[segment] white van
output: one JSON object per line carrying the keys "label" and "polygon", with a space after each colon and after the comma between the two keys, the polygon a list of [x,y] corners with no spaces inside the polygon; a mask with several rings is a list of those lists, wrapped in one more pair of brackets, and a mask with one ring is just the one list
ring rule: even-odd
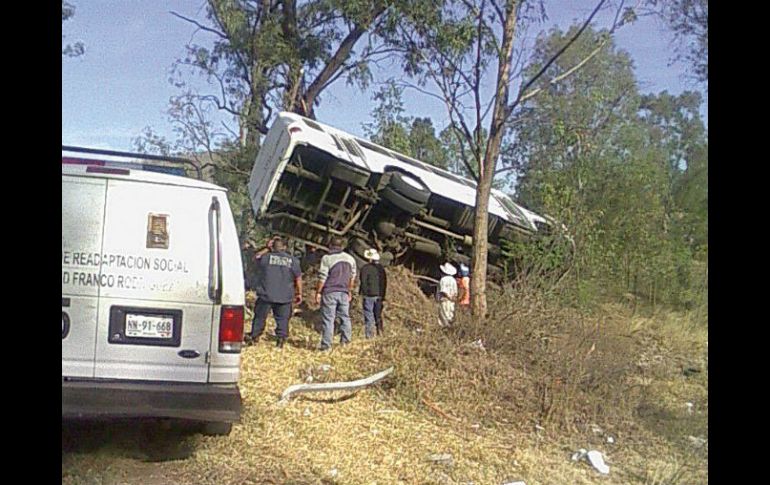
{"label": "white van", "polygon": [[244,283],[240,247],[225,188],[190,178],[112,166],[98,161],[74,161],[62,159],[62,418],[142,417],[182,419],[202,423],[205,434],[227,434],[241,415],[241,398],[238,386],[244,315]]}

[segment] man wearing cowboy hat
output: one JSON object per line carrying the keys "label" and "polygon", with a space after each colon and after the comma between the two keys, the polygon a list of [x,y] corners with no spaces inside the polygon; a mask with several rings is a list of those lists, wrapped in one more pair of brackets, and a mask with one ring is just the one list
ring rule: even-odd
{"label": "man wearing cowboy hat", "polygon": [[439,282],[437,293],[437,298],[439,302],[439,325],[443,327],[449,327],[454,319],[455,311],[455,301],[458,295],[458,289],[455,277],[457,270],[451,263],[447,262],[440,266],[443,275]]}
{"label": "man wearing cowboy hat", "polygon": [[375,326],[377,335],[383,334],[382,308],[386,293],[387,277],[384,268],[379,262],[380,256],[376,249],[371,248],[364,251],[364,257],[368,262],[360,269],[360,293],[363,298],[363,308],[365,328],[365,338],[373,338],[375,335]]}

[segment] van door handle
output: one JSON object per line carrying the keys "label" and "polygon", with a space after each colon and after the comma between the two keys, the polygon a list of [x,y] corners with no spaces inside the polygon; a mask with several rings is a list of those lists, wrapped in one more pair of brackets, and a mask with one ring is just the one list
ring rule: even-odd
{"label": "van door handle", "polygon": [[222,269],[221,246],[221,206],[218,198],[214,196],[209,210],[210,234],[210,256],[209,297],[217,304],[221,304],[222,288]]}

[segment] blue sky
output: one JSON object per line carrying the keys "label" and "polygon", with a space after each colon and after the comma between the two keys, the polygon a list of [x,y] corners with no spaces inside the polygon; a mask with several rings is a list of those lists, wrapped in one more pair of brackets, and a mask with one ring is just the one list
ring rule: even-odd
{"label": "blue sky", "polygon": [[[62,58],[62,144],[122,150],[131,150],[133,139],[141,134],[144,127],[149,126],[162,135],[172,136],[165,114],[169,97],[179,92],[168,82],[170,69],[175,59],[184,54],[184,47],[195,34],[195,42],[204,43],[210,39],[203,33],[195,33],[195,27],[171,15],[171,11],[204,21],[205,13],[202,0],[87,0],[72,0],[76,8],[75,16],[63,24],[64,41],[83,41],[87,52],[79,58]],[[685,65],[668,66],[673,50],[670,34],[654,19],[645,18],[622,29],[616,35],[616,43],[631,54],[642,91],[648,92],[667,91],[677,93],[694,88],[684,77]],[[370,92],[362,93],[340,81],[324,93],[317,115],[320,121],[363,136],[362,124],[368,122],[373,103]],[[565,28],[575,21],[585,19],[595,5],[595,0],[558,0],[546,2],[548,22],[527,33],[530,41],[539,31],[555,25]],[[407,92],[404,97],[407,114],[415,116],[431,116],[439,130],[446,124],[446,116],[442,107],[420,95]],[[595,25],[600,28],[608,25],[611,19],[605,14],[597,16]],[[375,72],[375,81],[383,81],[390,73]],[[707,120],[707,103],[700,110]]]}

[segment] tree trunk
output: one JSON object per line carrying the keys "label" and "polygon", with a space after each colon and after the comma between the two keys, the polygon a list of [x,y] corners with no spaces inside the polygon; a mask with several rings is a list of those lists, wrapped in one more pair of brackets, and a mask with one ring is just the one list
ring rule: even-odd
{"label": "tree trunk", "polygon": [[487,141],[482,163],[478,163],[480,170],[476,196],[473,238],[471,291],[472,314],[478,319],[486,319],[487,311],[486,286],[488,246],[488,218],[489,200],[504,131],[504,125],[508,115],[507,108],[509,92],[508,90],[512,57],[514,32],[516,21],[515,1],[508,0],[505,11],[506,17],[503,29],[502,52],[499,58],[494,107]]}
{"label": "tree trunk", "polygon": [[482,176],[477,188],[476,199],[476,210],[474,219],[472,263],[471,291],[472,299],[472,315],[483,319],[487,313],[486,288],[488,245],[487,235],[488,231],[488,215],[489,199],[491,191],[491,181]]}

